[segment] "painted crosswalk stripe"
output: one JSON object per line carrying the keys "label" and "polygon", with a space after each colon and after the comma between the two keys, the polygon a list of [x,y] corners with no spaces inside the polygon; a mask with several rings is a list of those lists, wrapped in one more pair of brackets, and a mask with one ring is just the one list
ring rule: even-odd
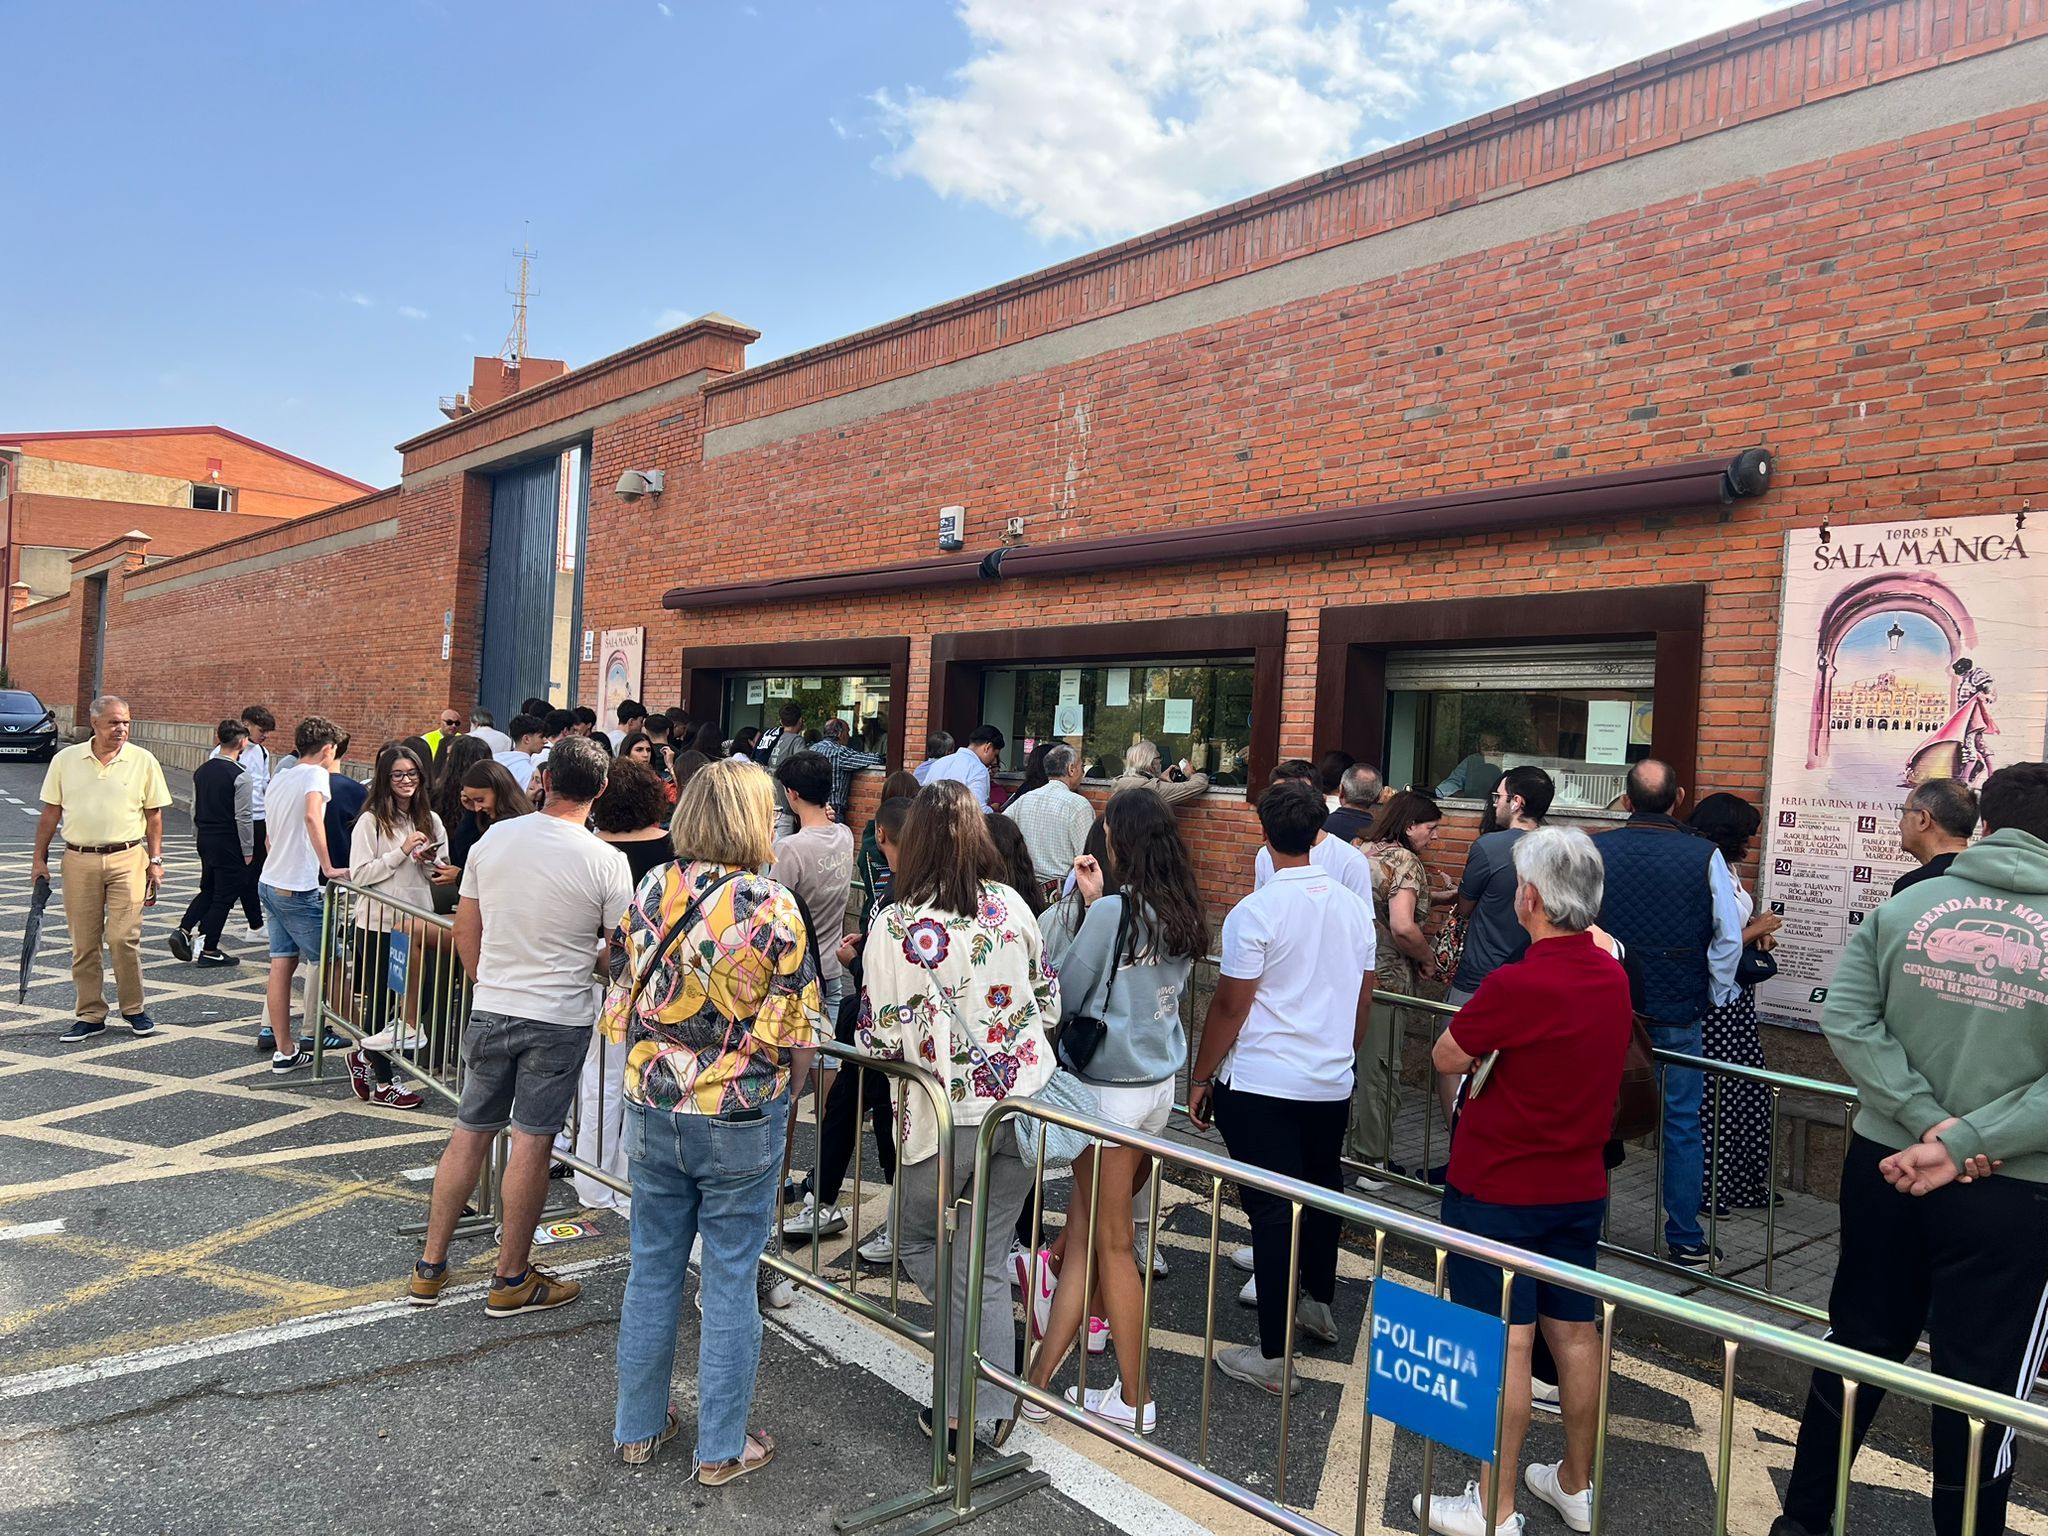
{"label": "painted crosswalk stripe", "polygon": [[0,1227],[0,1242],[61,1233],[65,1230],[65,1219],[60,1218],[50,1220]]}

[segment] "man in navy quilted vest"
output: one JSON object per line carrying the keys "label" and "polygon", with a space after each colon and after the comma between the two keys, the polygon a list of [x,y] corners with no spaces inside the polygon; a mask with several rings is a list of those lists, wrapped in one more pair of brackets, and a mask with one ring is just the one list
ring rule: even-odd
{"label": "man in navy quilted vest", "polygon": [[[1704,1014],[1735,997],[1742,928],[1733,877],[1717,847],[1673,818],[1685,795],[1668,763],[1646,758],[1629,769],[1624,803],[1631,816],[1624,826],[1595,838],[1607,875],[1599,925],[1622,942],[1643,971],[1645,1012],[1656,1048],[1699,1056]],[[1718,1255],[1709,1252],[1699,1218],[1704,1181],[1701,1115],[1703,1079],[1697,1071],[1666,1069],[1664,1075],[1662,1194],[1666,1256],[1687,1268],[1709,1268]]]}

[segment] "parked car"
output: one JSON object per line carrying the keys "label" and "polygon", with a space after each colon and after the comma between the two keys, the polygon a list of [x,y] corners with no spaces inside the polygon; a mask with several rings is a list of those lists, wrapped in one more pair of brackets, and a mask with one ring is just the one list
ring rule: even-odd
{"label": "parked car", "polygon": [[58,746],[58,730],[54,714],[34,693],[26,690],[0,690],[0,758],[27,758],[34,761],[48,762]]}
{"label": "parked car", "polygon": [[1990,975],[2003,967],[2024,974],[2041,968],[2042,950],[2030,930],[2017,924],[1989,919],[1965,919],[1932,934],[1926,942],[1926,955],[1935,960],[1955,959],[1973,965],[1982,975]]}

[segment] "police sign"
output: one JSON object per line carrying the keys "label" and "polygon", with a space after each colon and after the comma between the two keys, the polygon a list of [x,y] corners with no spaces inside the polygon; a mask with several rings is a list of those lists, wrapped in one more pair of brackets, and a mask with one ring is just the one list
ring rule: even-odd
{"label": "police sign", "polygon": [[1484,1461],[1493,1459],[1506,1344],[1506,1325],[1501,1319],[1381,1278],[1373,1284],[1370,1412],[1419,1434]]}

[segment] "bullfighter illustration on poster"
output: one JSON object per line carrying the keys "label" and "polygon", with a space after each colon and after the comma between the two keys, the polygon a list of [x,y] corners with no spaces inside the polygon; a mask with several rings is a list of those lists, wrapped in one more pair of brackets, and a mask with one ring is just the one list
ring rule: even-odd
{"label": "bullfighter illustration on poster", "polygon": [[2035,534],[2007,513],[1900,523],[1795,530],[1788,534],[1775,697],[1776,716],[1762,867],[1762,899],[1785,918],[1777,950],[1778,976],[1757,989],[1759,1015],[1772,1022],[1817,1025],[1836,958],[1853,931],[1913,864],[1898,843],[1900,809],[1911,786],[1931,778],[1956,777],[1976,788],[2002,763],[2042,759],[2048,728],[2048,650],[2039,637],[2048,602],[2048,566],[2034,554]]}

